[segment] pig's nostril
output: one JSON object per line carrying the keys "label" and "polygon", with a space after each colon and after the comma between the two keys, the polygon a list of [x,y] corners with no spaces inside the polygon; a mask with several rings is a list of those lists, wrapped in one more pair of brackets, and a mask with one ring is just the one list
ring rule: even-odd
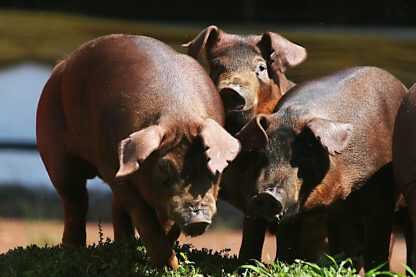
{"label": "pig's nostril", "polygon": [[224,103],[225,108],[228,110],[241,110],[245,107],[246,102],[244,98],[240,93],[235,90],[231,88],[225,88],[221,89],[220,94]]}
{"label": "pig's nostril", "polygon": [[190,210],[191,214],[194,215],[198,215],[201,211],[201,209],[197,207],[192,207]]}

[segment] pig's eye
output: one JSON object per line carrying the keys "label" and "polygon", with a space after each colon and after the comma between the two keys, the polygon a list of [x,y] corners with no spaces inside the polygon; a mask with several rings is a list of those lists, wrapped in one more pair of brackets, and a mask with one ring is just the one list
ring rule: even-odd
{"label": "pig's eye", "polygon": [[267,69],[266,66],[261,64],[261,65],[258,66],[258,71],[260,71],[261,72],[266,70]]}
{"label": "pig's eye", "polygon": [[267,68],[266,64],[262,63],[261,63],[256,66],[256,74],[258,78],[264,81],[265,81],[269,78],[268,75]]}
{"label": "pig's eye", "polygon": [[170,183],[178,177],[178,171],[174,164],[175,163],[168,159],[161,159],[159,162],[158,172],[156,172],[156,177],[157,175],[158,182],[164,185]]}

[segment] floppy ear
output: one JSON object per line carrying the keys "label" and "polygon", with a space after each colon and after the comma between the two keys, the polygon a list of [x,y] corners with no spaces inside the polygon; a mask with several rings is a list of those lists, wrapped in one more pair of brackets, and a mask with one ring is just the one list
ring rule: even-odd
{"label": "floppy ear", "polygon": [[237,139],[232,136],[220,125],[214,120],[210,119],[206,119],[203,123],[201,127],[199,134],[202,139],[206,149],[205,153],[208,159],[208,167],[212,174],[222,173],[224,169],[228,166],[228,163],[234,160],[238,154],[240,150],[240,144]]}
{"label": "floppy ear", "polygon": [[158,149],[161,144],[165,131],[161,126],[157,125],[153,125],[134,133],[130,134],[128,138],[124,139],[120,142],[119,149],[119,169],[116,174],[116,178],[123,177],[133,173],[139,169],[141,163],[153,152]]}
{"label": "floppy ear", "polygon": [[188,49],[187,51],[189,55],[197,59],[199,58],[202,52],[206,47],[207,43],[217,40],[222,32],[217,26],[213,25],[211,25],[202,31],[191,41],[182,45],[182,47],[184,47]]}
{"label": "floppy ear", "polygon": [[416,92],[416,83],[414,83],[408,91],[409,93]]}
{"label": "floppy ear", "polygon": [[353,128],[351,124],[342,123],[325,119],[319,118],[315,118],[310,120],[306,125],[313,133],[315,137],[319,140],[323,147],[326,148],[329,154],[333,155],[341,153],[347,146],[351,138]]}
{"label": "floppy ear", "polygon": [[264,148],[268,143],[269,139],[266,131],[270,124],[270,120],[267,115],[259,114],[254,118],[247,123],[236,135],[240,142],[244,151],[251,151]]}
{"label": "floppy ear", "polygon": [[268,60],[272,65],[273,70],[278,70],[281,72],[285,72],[288,67],[292,67],[296,66],[304,61],[307,57],[307,53],[306,49],[290,41],[276,33],[272,32],[265,32],[262,36],[258,44],[259,48],[261,49],[266,60]]}

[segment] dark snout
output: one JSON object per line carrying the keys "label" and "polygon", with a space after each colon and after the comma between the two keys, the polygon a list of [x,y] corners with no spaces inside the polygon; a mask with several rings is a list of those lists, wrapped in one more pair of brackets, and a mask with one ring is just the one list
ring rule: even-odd
{"label": "dark snout", "polygon": [[252,198],[250,206],[254,216],[261,217],[269,221],[279,221],[282,216],[286,206],[286,199],[285,194],[281,192],[277,192],[276,189],[268,189],[263,192],[258,194]]}
{"label": "dark snout", "polygon": [[229,86],[231,87],[227,87],[220,89],[220,94],[222,98],[224,104],[225,110],[230,111],[240,111],[245,109],[246,101],[244,97],[241,92],[237,88],[233,87]]}
{"label": "dark snout", "polygon": [[210,216],[208,215],[208,211],[206,211],[206,209],[198,207],[190,207],[189,209],[188,220],[183,224],[182,231],[187,235],[193,236],[197,236],[203,234],[207,229],[211,223],[212,222]]}

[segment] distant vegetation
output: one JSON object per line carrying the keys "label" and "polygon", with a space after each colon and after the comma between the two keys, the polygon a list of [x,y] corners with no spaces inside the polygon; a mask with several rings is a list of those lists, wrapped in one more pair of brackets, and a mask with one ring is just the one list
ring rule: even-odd
{"label": "distant vegetation", "polygon": [[[18,62],[33,61],[52,64],[63,58],[82,43],[102,35],[114,33],[126,33],[152,36],[166,42],[181,51],[183,51],[179,45],[190,40],[208,24],[196,25],[171,24],[156,22],[144,22],[104,19],[83,16],[67,15],[56,13],[40,12],[0,11],[0,66]],[[299,32],[281,32],[288,38],[302,45],[308,50],[309,56],[306,62],[299,67],[289,70],[288,75],[297,82],[317,77],[348,67],[359,65],[374,65],[387,69],[409,85],[416,81],[415,71],[416,57],[416,37],[407,37],[400,39],[395,39],[382,36],[377,32],[364,35],[357,32],[346,32],[341,28],[326,32],[322,31]],[[261,33],[265,31],[279,31],[279,26],[264,26],[252,24],[246,25],[220,25],[226,32],[247,33]]]}
{"label": "distant vegetation", "polygon": [[[58,195],[53,189],[48,189],[44,187],[32,187],[30,188],[18,185],[10,184],[2,184],[0,187],[0,217],[35,219],[63,219],[63,213],[62,204]],[[91,221],[111,221],[111,194],[104,191],[94,190],[89,195],[89,206],[88,219]]]}

